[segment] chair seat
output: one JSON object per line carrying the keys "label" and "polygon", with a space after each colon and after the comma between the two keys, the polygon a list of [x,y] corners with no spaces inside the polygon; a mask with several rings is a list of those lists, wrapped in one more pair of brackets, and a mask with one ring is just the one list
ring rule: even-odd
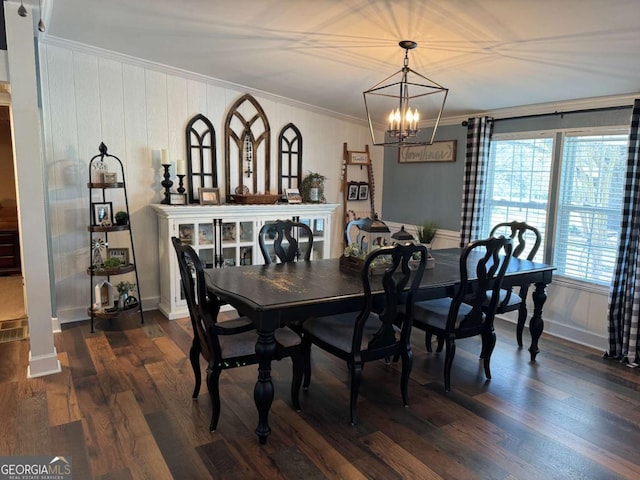
{"label": "chair seat", "polygon": [[[352,350],[352,341],[354,326],[358,312],[352,312],[333,316],[311,318],[305,321],[301,326],[303,331],[310,334],[317,339],[342,351],[350,354]],[[380,328],[381,322],[376,314],[371,313],[363,331],[361,350],[366,350],[368,343],[371,338]],[[395,325],[394,329],[396,336],[396,342],[399,339],[400,331]]]}
{"label": "chair seat", "polygon": [[[218,338],[220,343],[222,358],[243,357],[254,355],[257,337],[257,333],[254,329],[249,331],[232,335],[219,334]],[[285,348],[292,347],[301,344],[301,339],[299,335],[287,328],[277,329],[275,334],[276,343]],[[251,326],[252,322],[248,317],[239,317],[235,319],[223,321],[216,324],[218,328],[233,328],[250,324]]]}
{"label": "chair seat", "polygon": [[[427,301],[416,302],[414,306],[414,324],[419,323],[425,324],[438,329],[444,330],[445,328],[452,300],[451,298],[441,298]],[[469,305],[462,303],[459,308],[456,323],[456,327],[463,321],[465,317],[473,308]]]}
{"label": "chair seat", "polygon": [[[497,313],[514,310],[516,306],[520,305],[522,302],[522,298],[512,290],[504,289],[500,289],[499,294],[499,298],[497,304]],[[486,291],[486,300],[484,306],[487,307],[489,306],[491,299],[491,291]],[[465,297],[465,301],[472,303],[472,296],[468,296],[470,297]],[[505,300],[510,293],[509,300],[504,304]]]}
{"label": "chair seat", "polygon": [[[513,291],[502,289],[500,289],[499,293],[498,310],[505,309],[509,309],[507,308],[513,307],[522,303],[522,298]],[[491,298],[491,292],[487,292],[487,305]],[[510,296],[507,303],[503,305],[503,303],[510,291]]]}

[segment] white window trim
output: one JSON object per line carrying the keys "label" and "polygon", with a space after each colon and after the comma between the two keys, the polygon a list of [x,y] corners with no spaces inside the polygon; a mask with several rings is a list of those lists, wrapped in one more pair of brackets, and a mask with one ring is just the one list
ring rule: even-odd
{"label": "white window trim", "polygon": [[[560,172],[562,165],[562,154],[564,147],[564,139],[568,136],[595,135],[629,135],[629,125],[619,126],[566,128],[492,134],[492,140],[504,141],[513,140],[523,140],[541,138],[553,138],[554,142],[551,169],[551,173]],[[578,290],[601,295],[608,295],[609,287],[595,283],[587,282],[559,275],[555,275],[554,283]],[[558,191],[552,188],[553,178],[549,186],[549,209],[554,215],[553,227],[549,225],[549,217],[547,221],[545,244],[550,251],[544,254],[552,254],[555,248],[555,230],[557,226],[557,219],[556,215],[559,196]],[[558,165],[553,165],[558,161]]]}

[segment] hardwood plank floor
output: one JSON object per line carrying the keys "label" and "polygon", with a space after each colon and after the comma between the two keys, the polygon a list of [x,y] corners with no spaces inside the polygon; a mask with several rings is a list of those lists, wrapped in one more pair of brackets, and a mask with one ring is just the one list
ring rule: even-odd
{"label": "hardwood plank floor", "polygon": [[603,358],[601,352],[543,335],[536,363],[530,363],[527,349],[517,349],[513,324],[497,321],[498,342],[492,359],[493,380],[486,382],[479,357],[479,339],[458,341],[450,394],[444,392],[442,382],[443,355],[427,354],[421,332],[413,332],[414,365],[410,385],[410,406],[404,409],[400,398],[398,365],[368,364],[363,376],[359,406],[359,425],[349,426],[347,365],[314,348],[312,355],[313,367],[311,389],[301,394],[302,412],[292,410],[289,397],[291,361],[273,362],[276,394],[270,416],[272,431],[268,444],[260,447],[253,431],[258,421],[252,394],[257,372],[255,365],[226,371],[221,375],[222,411],[217,432],[208,432],[211,405],[204,380],[199,399],[192,401],[193,376],[188,357],[191,329],[187,318],[169,322],[158,311],[146,312],[144,327],[135,312],[116,321],[99,323],[93,335],[87,322],[65,325],[54,341],[64,370],[59,374],[27,380],[28,341],[0,344],[0,456],[31,455],[57,455],[73,458],[74,479],[364,479],[551,479],[640,479],[640,371]]}

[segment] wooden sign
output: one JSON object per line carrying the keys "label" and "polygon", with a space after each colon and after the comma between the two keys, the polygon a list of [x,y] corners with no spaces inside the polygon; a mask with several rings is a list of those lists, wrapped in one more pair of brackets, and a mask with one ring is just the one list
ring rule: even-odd
{"label": "wooden sign", "polygon": [[455,162],[456,156],[456,140],[451,140],[447,141],[439,141],[429,145],[404,146],[399,148],[398,159],[398,163],[411,163],[434,162]]}

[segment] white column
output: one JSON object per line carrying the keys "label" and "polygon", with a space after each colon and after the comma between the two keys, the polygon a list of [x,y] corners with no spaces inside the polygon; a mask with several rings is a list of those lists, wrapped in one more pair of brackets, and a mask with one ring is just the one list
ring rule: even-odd
{"label": "white column", "polygon": [[48,249],[47,245],[46,196],[43,170],[44,166],[41,142],[41,120],[38,104],[33,14],[31,7],[27,5],[28,15],[21,18],[17,12],[19,3],[4,1],[9,75],[11,90],[11,102],[14,156],[17,182],[18,201],[18,211],[20,226],[22,270],[25,279],[26,309],[29,323],[30,347],[28,377],[36,377],[62,371],[53,340],[53,336]]}

